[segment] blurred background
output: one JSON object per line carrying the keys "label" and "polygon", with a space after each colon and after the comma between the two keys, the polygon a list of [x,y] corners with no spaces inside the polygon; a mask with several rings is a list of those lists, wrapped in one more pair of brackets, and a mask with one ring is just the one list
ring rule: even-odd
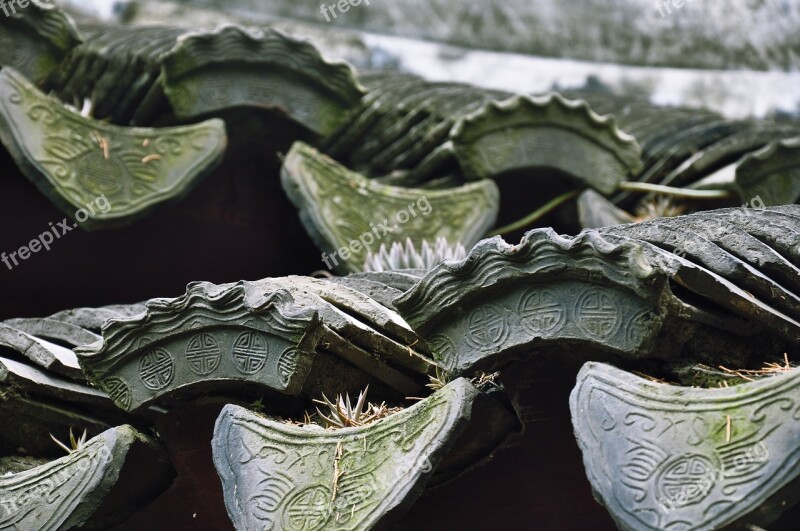
{"label": "blurred background", "polygon": [[[800,2],[793,0],[573,0],[566,2],[555,0],[372,0],[335,17],[321,13],[320,0],[185,0],[181,2],[160,2],[129,0],[66,0],[60,2],[88,15],[110,20],[153,24],[164,23],[188,26],[208,25],[211,21],[280,21],[291,25],[296,33],[319,37],[320,29],[333,30],[354,45],[350,58],[358,66],[399,68],[435,80],[463,81],[491,88],[531,92],[582,87],[589,83],[599,83],[618,93],[648,94],[655,103],[704,107],[732,117],[796,115],[800,109]],[[339,56],[343,51],[329,42],[328,53]]]}

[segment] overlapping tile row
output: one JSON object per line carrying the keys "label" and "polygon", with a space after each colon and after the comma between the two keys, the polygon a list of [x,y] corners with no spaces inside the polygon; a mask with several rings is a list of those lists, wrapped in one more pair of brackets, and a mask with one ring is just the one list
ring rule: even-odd
{"label": "overlapping tile row", "polygon": [[415,286],[394,302],[398,310],[429,343],[443,366],[456,375],[469,374],[479,368],[501,365],[549,346],[570,345],[573,349],[591,347],[634,358],[649,355],[656,347],[656,340],[670,314],[680,305],[669,290],[667,275],[648,260],[637,242],[611,243],[596,233],[585,233],[575,238],[558,236],[552,229],[530,231],[519,245],[509,245],[498,237],[480,242],[462,262],[442,263],[435,267]]}
{"label": "overlapping tile row", "polygon": [[[800,134],[800,128],[791,122],[779,123],[763,120],[730,120],[709,111],[657,106],[647,101],[586,90],[534,96],[512,94],[455,83],[428,82],[411,75],[388,72],[366,72],[360,77],[369,90],[361,106],[344,126],[321,145],[328,154],[349,167],[381,182],[410,187],[454,187],[466,180],[521,173],[538,183],[557,172],[564,188],[594,189],[611,198],[616,205],[632,212],[654,194],[621,186],[622,181],[720,192],[717,202],[689,203],[692,209],[714,208],[758,197],[769,205],[793,203],[799,198],[790,175],[797,167],[790,146]],[[756,165],[748,155],[769,145],[774,147],[761,153],[757,160],[771,159],[771,163]],[[544,187],[539,203],[544,203],[551,191]]]}
{"label": "overlapping tile row", "polygon": [[281,112],[321,136],[326,136],[336,130],[346,116],[347,112],[359,103],[365,91],[359,84],[352,66],[344,62],[331,62],[324,59],[317,48],[308,42],[299,40],[272,28],[261,30],[248,30],[235,26],[227,26],[215,31],[193,33],[182,36],[174,49],[164,56],[162,69],[164,90],[174,112],[180,119],[193,119],[230,108],[241,107],[255,107]]}
{"label": "overlapping tile row", "polygon": [[[310,278],[294,276],[257,281],[258,288],[267,291],[282,289],[288,290],[301,307],[316,308],[324,325],[324,336],[317,351],[322,367],[334,360],[344,383],[359,373],[369,375],[370,379],[390,393],[399,393],[403,396],[415,396],[423,392],[428,375],[435,373],[436,366],[426,345],[417,334],[394,310],[379,304],[369,297],[347,286]],[[331,380],[327,374],[321,374],[313,367],[306,390],[310,395],[324,393],[331,396],[343,390],[341,385]]]}
{"label": "overlapping tile row", "polygon": [[584,100],[568,100],[557,93],[541,97],[518,96],[499,102],[493,101],[459,120],[451,135],[458,160],[467,179],[487,178],[509,172],[531,172],[544,168],[554,168],[594,189],[607,194],[614,192],[622,180],[637,173],[641,168],[641,150],[634,137],[621,132],[612,116],[601,116],[595,113]]}
{"label": "overlapping tile row", "polygon": [[797,296],[797,267],[800,257],[799,206],[749,210],[733,209],[584,232],[574,237],[557,235],[551,228],[530,231],[517,246],[496,238],[480,242],[462,262],[444,262],[427,273],[420,282],[394,302],[401,314],[431,345],[440,363],[457,375],[468,374],[477,368],[507,363],[517,357],[564,346],[596,349],[629,358],[651,357],[665,359],[681,355],[700,356],[708,337],[740,336],[734,350],[747,359],[747,351],[759,337],[777,337],[787,349],[800,343],[800,309]]}
{"label": "overlapping tile row", "polygon": [[317,356],[336,357],[363,371],[397,391],[410,394],[420,391],[427,375],[435,371],[435,365],[420,339],[395,312],[346,286],[304,277],[288,277],[218,286],[201,282],[190,286],[186,294],[176,299],[151,300],[144,314],[109,321],[103,328],[103,341],[76,349],[81,366],[90,380],[109,394],[120,408],[133,411],[159,399],[185,395],[190,397],[212,389],[226,389],[238,383],[247,383],[281,394],[315,396],[331,389],[318,387],[316,376],[305,386]]}
{"label": "overlapping tile row", "polygon": [[149,422],[161,414],[163,410],[148,408],[131,415],[121,411],[106,392],[93,386],[88,382],[73,350],[100,340],[100,328],[107,319],[138,312],[138,305],[124,307],[90,309],[86,308],[57,313],[46,318],[11,319],[0,323],[0,417],[6,428],[0,434],[0,452],[15,454],[22,449],[35,455],[53,457],[61,453],[49,434],[64,434],[73,429],[86,430],[89,436],[97,435],[114,426],[127,422]]}
{"label": "overlapping tile row", "polygon": [[78,363],[74,352],[52,341],[52,337],[48,340],[37,336],[41,334],[29,333],[8,323],[2,323],[0,327],[0,346],[6,349],[12,350],[24,357],[26,361],[43,369],[67,378],[78,380],[84,379]]}
{"label": "overlapping tile row", "polygon": [[[799,195],[792,176],[797,166],[790,147],[800,131],[795,125],[752,120],[730,121],[710,112],[653,106],[649,102],[588,91],[540,96],[521,96],[454,83],[430,83],[411,75],[388,72],[364,72],[358,79],[350,65],[328,61],[314,46],[270,28],[249,30],[234,25],[197,33],[169,27],[87,27],[84,43],[74,42],[48,87],[79,108],[89,101],[88,114],[119,124],[160,125],[218,115],[238,123],[241,117],[228,112],[243,108],[267,110],[278,124],[285,117],[300,125],[326,154],[352,169],[383,184],[400,187],[453,190],[469,180],[526,174],[538,191],[532,206],[541,206],[568,190],[595,189],[631,215],[653,198],[653,192],[621,186],[629,182],[711,192],[719,200],[703,203],[684,201],[683,207],[696,210],[756,199],[769,205],[795,202]],[[143,155],[145,170],[155,171],[156,162]],[[772,149],[737,160],[772,143]],[[506,183],[500,192],[513,193]]]}
{"label": "overlapping tile row", "polygon": [[568,100],[555,93],[540,97],[520,96],[454,83],[433,83],[408,75],[392,73],[365,73],[361,78],[370,90],[360,109],[352,115],[352,119],[323,145],[326,152],[346,165],[370,177],[401,186],[446,187],[468,180],[488,178],[515,171],[532,173],[555,169],[569,177],[611,194],[622,179],[638,171],[640,151],[636,141],[619,130],[611,116],[599,116],[583,101]]}
{"label": "overlapping tile row", "polygon": [[14,3],[4,7],[4,16],[0,18],[0,67],[11,67],[20,71],[34,83],[40,86],[46,85],[51,75],[69,52],[81,42],[83,37],[70,17],[53,4],[38,0],[30,0],[27,6],[15,8]]}
{"label": "overlapping tile row", "polygon": [[61,65],[51,85],[62,99],[82,105],[85,100],[91,100],[91,116],[122,125],[149,125],[167,120],[196,120],[236,108],[255,108],[268,110],[296,121],[316,135],[327,135],[337,128],[349,110],[359,103],[364,91],[357,81],[352,67],[348,63],[327,61],[313,45],[272,28],[250,29],[228,25],[215,30],[190,31],[166,26],[95,28],[81,45],[75,48]]}
{"label": "overlapping tile row", "polygon": [[[454,83],[429,83],[415,76],[388,72],[367,73],[361,74],[360,79],[370,91],[342,128],[325,140],[322,145],[326,153],[347,166],[370,177],[384,177],[388,184],[416,186],[445,177],[458,166],[448,143],[451,131],[459,117],[479,108],[493,99],[503,97],[505,93]],[[450,176],[449,181],[458,181],[457,176]]]}
{"label": "overlapping tile row", "polygon": [[[786,175],[798,166],[790,150],[765,150],[759,158],[772,160],[768,165],[760,164],[758,172],[752,165],[752,155],[769,145],[779,145],[786,141],[790,147],[800,135],[800,127],[793,121],[780,122],[754,119],[730,120],[710,111],[656,106],[643,99],[586,91],[575,91],[564,94],[569,97],[586,99],[596,112],[615,116],[621,129],[638,140],[643,152],[643,168],[633,180],[638,182],[699,190],[727,190],[732,192],[734,204],[749,202],[758,196],[768,207],[797,202],[800,197],[793,182]],[[623,190],[613,196],[614,203],[633,212],[643,198],[640,194]],[[710,209],[731,204],[711,201],[692,207]]]}
{"label": "overlapping tile row", "polygon": [[786,207],[724,209],[675,218],[659,219],[643,223],[600,229],[603,236],[613,241],[634,239],[643,242],[643,251],[681,287],[707,301],[702,312],[705,316],[725,319],[726,315],[739,317],[786,340],[789,347],[800,341],[800,269],[800,206],[791,205]]}
{"label": "overlapping tile row", "polygon": [[160,83],[162,56],[174,48],[177,38],[187,30],[164,26],[144,27],[96,26],[88,29],[84,42],[72,50],[59,67],[49,86],[62,100],[82,109],[88,99],[91,103],[89,110],[91,117],[120,125],[151,126],[170,110]]}
{"label": "overlapping tile row", "polygon": [[294,307],[292,297],[283,290],[267,294],[255,290],[247,283],[218,287],[210,284],[198,283],[190,285],[185,296],[175,299],[150,301],[144,314],[123,320],[112,320],[103,329],[103,341],[76,350],[81,364],[89,380],[107,392],[119,407],[126,410],[135,410],[165,394],[200,384],[211,385],[228,381],[255,382],[284,393],[298,394],[312,362],[314,349],[319,340],[321,324],[316,311]]}
{"label": "overlapping tile row", "polygon": [[[178,127],[169,127],[245,108],[266,110],[276,124],[288,118],[315,139],[335,131],[351,109],[359,104],[364,91],[349,63],[327,61],[313,45],[271,28],[254,31],[231,25],[212,31],[191,32],[171,27],[118,27],[88,26],[81,41],[69,18],[55,7],[37,2],[0,26],[3,32],[35,29],[41,41],[57,46],[61,54],[45,76],[28,72],[30,65],[44,65],[49,57],[39,41],[30,42],[22,35],[3,49],[14,56],[2,61],[7,70],[0,92],[3,102],[0,111],[3,143],[25,175],[64,212],[73,217],[99,196],[108,202],[108,210],[93,209],[80,225],[86,229],[116,228],[148,214],[154,206],[181,198],[218,165],[224,154],[227,143],[224,124],[217,119]],[[37,90],[26,77],[57,97],[50,97]],[[129,126],[157,126],[150,129],[134,129]],[[24,70],[21,74],[11,69],[17,65]]]}

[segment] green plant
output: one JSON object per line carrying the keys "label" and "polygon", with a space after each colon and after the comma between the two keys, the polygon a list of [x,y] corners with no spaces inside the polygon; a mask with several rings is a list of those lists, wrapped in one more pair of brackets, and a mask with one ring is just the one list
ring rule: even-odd
{"label": "green plant", "polygon": [[408,269],[430,269],[439,263],[446,260],[460,260],[466,257],[466,250],[460,243],[450,244],[444,237],[439,237],[432,245],[424,239],[418,249],[409,238],[404,244],[395,242],[388,246],[382,243],[376,252],[369,252],[365,260],[364,270],[368,272],[375,272]]}
{"label": "green plant", "polygon": [[443,388],[449,383],[451,379],[449,375],[445,370],[438,366],[436,366],[436,375],[429,375],[429,383],[425,386],[433,391],[437,391]]}
{"label": "green plant", "polygon": [[74,436],[73,431],[71,426],[70,428],[69,433],[70,445],[69,447],[56,438],[50,432],[50,436],[52,440],[69,454],[71,454],[79,450],[85,446],[87,439],[87,431],[85,428],[82,435],[77,439]]}
{"label": "green plant", "polygon": [[471,383],[480,389],[486,386],[491,384],[495,384],[500,375],[500,372],[489,373],[483,372],[485,371],[480,371],[471,379]]}
{"label": "green plant", "polygon": [[250,403],[249,409],[257,413],[263,414],[265,411],[264,397],[263,396],[258,399]]}
{"label": "green plant", "polygon": [[671,217],[679,216],[685,213],[687,209],[686,206],[675,204],[672,198],[668,196],[658,195],[641,203],[636,210],[636,221],[646,221],[651,219]]}
{"label": "green plant", "polygon": [[315,403],[325,406],[328,410],[328,416],[317,408],[317,414],[328,428],[341,428],[363,426],[387,416],[390,412],[385,403],[378,405],[367,403],[367,395],[369,387],[360,393],[354,407],[348,394],[338,395],[335,402],[328,399],[323,392],[322,400],[314,400]]}

